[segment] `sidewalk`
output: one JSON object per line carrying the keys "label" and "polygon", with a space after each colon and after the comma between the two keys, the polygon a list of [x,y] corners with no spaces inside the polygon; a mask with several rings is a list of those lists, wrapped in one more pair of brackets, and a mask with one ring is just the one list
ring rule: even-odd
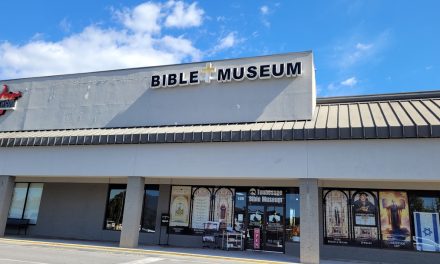
{"label": "sidewalk", "polygon": [[[169,255],[202,258],[208,258],[223,259],[231,261],[258,263],[299,263],[299,258],[280,253],[256,251],[226,251],[218,249],[192,248],[173,247],[169,246],[141,245],[135,249],[120,248],[116,242],[89,241],[77,240],[35,238],[12,236],[8,236],[4,238],[0,238],[1,242],[26,245],[31,245],[51,247],[66,248],[82,250],[97,251],[120,252],[142,254]],[[354,262],[327,260],[322,260],[321,263],[326,264],[361,263],[368,263],[366,262]]]}

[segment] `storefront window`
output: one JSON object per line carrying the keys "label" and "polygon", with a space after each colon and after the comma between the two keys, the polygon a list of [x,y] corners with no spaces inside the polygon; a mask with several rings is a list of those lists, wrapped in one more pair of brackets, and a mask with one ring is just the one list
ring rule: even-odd
{"label": "storefront window", "polygon": [[412,209],[414,229],[415,235],[412,242],[414,243],[416,250],[421,251],[440,252],[440,221],[439,217],[440,207],[440,193],[436,192],[415,192],[410,197],[410,208]]}
{"label": "storefront window", "polygon": [[170,218],[169,231],[174,234],[203,234],[205,223],[212,221],[219,223],[219,228],[224,229],[228,227],[233,227],[234,221],[234,199],[235,189],[224,187],[219,188],[200,186],[172,186],[170,205]]}
{"label": "storefront window", "polygon": [[324,233],[324,242],[328,244],[351,245],[374,247],[402,249],[409,249],[421,251],[440,252],[440,191],[421,191],[346,189],[323,189]]}
{"label": "storefront window", "polygon": [[351,191],[352,202],[352,216],[354,243],[361,246],[370,246],[377,247],[379,239],[378,224],[378,205],[377,192],[368,191],[361,190],[359,191]]}
{"label": "storefront window", "polygon": [[38,216],[40,203],[43,189],[43,183],[16,183],[15,186],[12,200],[11,205],[9,212],[9,218],[25,219],[29,219],[29,224],[36,224]]}
{"label": "storefront window", "polygon": [[210,220],[210,216],[211,200],[212,192],[211,188],[199,187],[195,187],[193,188],[192,211],[191,226],[195,232],[202,232],[204,228],[204,224]]}
{"label": "storefront window", "polygon": [[[116,230],[118,231],[122,229],[123,219],[123,215],[126,191],[126,185],[110,185],[107,203],[105,222],[104,229],[111,230]],[[145,188],[143,203],[143,209],[141,221],[141,231],[146,232],[155,232],[157,210],[157,206],[159,197],[159,185],[146,185]]]}
{"label": "storefront window", "polygon": [[191,193],[191,186],[172,186],[170,205],[170,221],[169,226],[171,227],[171,231],[177,233],[185,233],[189,226],[190,211]]}
{"label": "storefront window", "polygon": [[9,212],[9,218],[16,218],[21,219],[23,216],[23,214],[26,198],[28,186],[28,183],[16,183],[15,185],[11,206]]}
{"label": "storefront window", "polygon": [[29,223],[34,224],[36,224],[38,216],[40,203],[43,189],[43,184],[41,183],[31,183],[28,190],[27,200],[23,218],[26,219],[30,219]]}
{"label": "storefront window", "polygon": [[157,185],[147,185],[145,191],[143,207],[143,211],[141,229],[144,232],[152,233],[155,232],[156,222],[157,209],[159,196],[159,186]]}
{"label": "storefront window", "polygon": [[112,230],[122,230],[123,210],[125,199],[126,189],[126,185],[110,185],[110,188],[108,196],[106,213],[105,224],[105,229]]}
{"label": "storefront window", "polygon": [[300,198],[297,190],[291,190],[286,193],[286,241],[291,241],[298,242],[300,239]]}
{"label": "storefront window", "polygon": [[233,190],[232,190],[228,188],[220,188],[215,190],[215,204],[214,217],[214,221],[219,222],[221,228],[224,228],[232,226],[233,208],[233,194],[234,196]]}
{"label": "storefront window", "polygon": [[325,233],[324,238],[325,242],[329,244],[338,244],[347,245],[350,239],[349,228],[349,219],[348,214],[349,210],[348,201],[349,203],[348,191],[342,190],[324,190],[323,196],[324,198],[324,222],[325,226],[324,229]]}
{"label": "storefront window", "polygon": [[440,212],[440,197],[436,196],[435,195],[431,196],[428,194],[419,193],[414,195],[412,195],[410,201],[410,205],[413,211],[416,212]]}
{"label": "storefront window", "polygon": [[406,192],[398,191],[379,191],[380,208],[380,212],[382,240],[382,246],[392,248],[411,248],[411,235],[410,220],[408,199]]}
{"label": "storefront window", "polygon": [[247,191],[237,191],[235,195],[235,212],[234,221],[235,225],[234,226],[234,230],[239,231],[240,231],[244,230],[245,226],[245,219],[247,204]]}

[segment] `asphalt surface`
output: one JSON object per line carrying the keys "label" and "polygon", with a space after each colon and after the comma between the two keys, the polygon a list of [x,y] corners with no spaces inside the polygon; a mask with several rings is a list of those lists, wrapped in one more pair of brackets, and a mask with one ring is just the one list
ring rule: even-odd
{"label": "asphalt surface", "polygon": [[[157,264],[187,264],[200,264],[204,263],[215,264],[243,263],[262,264],[299,264],[298,258],[283,254],[264,252],[209,250],[205,249],[177,248],[168,247],[146,246],[134,249],[128,249],[117,247],[117,244],[108,242],[73,241],[42,239],[4,238],[0,238],[0,264],[109,264],[146,264],[150,263]],[[363,264],[370,263],[361,261],[327,260],[321,260],[321,264],[346,264],[350,263]]]}
{"label": "asphalt surface", "polygon": [[173,263],[209,263],[213,264],[218,263],[256,263],[253,261],[249,261],[237,259],[227,259],[214,256],[187,256],[180,254],[167,253],[161,254],[157,254],[145,252],[130,252],[130,250],[125,251],[120,249],[114,252],[112,248],[105,249],[69,248],[65,248],[56,246],[32,244],[17,243],[6,241],[0,241],[0,264],[68,264],[72,263],[79,264],[83,263],[86,264],[143,264],[152,263],[156,264]]}

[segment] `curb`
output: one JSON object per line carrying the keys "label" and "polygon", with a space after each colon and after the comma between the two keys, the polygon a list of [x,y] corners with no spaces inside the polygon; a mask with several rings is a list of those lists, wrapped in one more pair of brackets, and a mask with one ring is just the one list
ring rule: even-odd
{"label": "curb", "polygon": [[209,259],[220,259],[229,261],[242,262],[247,263],[249,262],[256,263],[285,264],[290,262],[264,260],[262,260],[247,258],[225,257],[223,256],[216,256],[190,253],[174,252],[153,250],[136,248],[135,249],[104,246],[88,245],[84,245],[67,243],[53,242],[48,242],[31,240],[27,240],[4,238],[0,238],[0,242],[22,245],[36,245],[41,246],[63,248],[76,249],[91,250],[112,252],[127,253],[149,254],[153,254],[166,256],[166,255],[187,257],[191,257]]}

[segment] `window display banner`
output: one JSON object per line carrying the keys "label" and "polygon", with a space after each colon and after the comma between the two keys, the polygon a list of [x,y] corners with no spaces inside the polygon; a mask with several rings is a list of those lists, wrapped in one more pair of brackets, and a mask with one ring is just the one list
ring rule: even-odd
{"label": "window display banner", "polygon": [[211,193],[209,189],[201,187],[202,188],[194,188],[193,200],[192,217],[192,228],[201,230],[204,229],[204,223],[207,223],[209,220]]}
{"label": "window display banner", "polygon": [[336,190],[328,190],[324,191],[325,207],[325,221],[326,229],[325,242],[329,244],[348,244],[349,240],[349,229],[348,206],[348,193],[344,191]]}
{"label": "window display banner", "polygon": [[380,210],[382,241],[384,247],[397,248],[411,248],[411,235],[408,200],[406,192],[392,191],[382,191],[379,193],[380,203]]}
{"label": "window display banner", "polygon": [[415,237],[416,243],[416,247],[418,251],[440,251],[440,236],[439,232],[440,228],[439,223],[439,214],[437,213],[418,212],[414,212],[414,222],[416,238]]}
{"label": "window display banner", "polygon": [[191,193],[191,186],[172,186],[171,200],[170,209],[170,226],[183,227],[188,227],[189,223],[189,213]]}
{"label": "window display banner", "polygon": [[355,243],[359,245],[366,246],[378,246],[378,238],[377,215],[378,211],[377,200],[377,194],[372,192],[366,191],[357,191],[352,193],[352,199],[353,203],[352,208],[354,232]]}
{"label": "window display banner", "polygon": [[260,249],[260,238],[261,240],[260,233],[260,228],[254,228],[254,249]]}
{"label": "window display banner", "polygon": [[262,217],[264,213],[259,210],[258,210],[254,212],[249,211],[249,224],[254,226],[258,226],[262,224]]}
{"label": "window display banner", "polygon": [[218,188],[220,189],[216,189],[215,196],[215,202],[214,221],[216,221],[220,222],[220,226],[223,227],[228,226],[232,226],[233,206],[233,194],[234,196],[233,190],[226,188]]}

